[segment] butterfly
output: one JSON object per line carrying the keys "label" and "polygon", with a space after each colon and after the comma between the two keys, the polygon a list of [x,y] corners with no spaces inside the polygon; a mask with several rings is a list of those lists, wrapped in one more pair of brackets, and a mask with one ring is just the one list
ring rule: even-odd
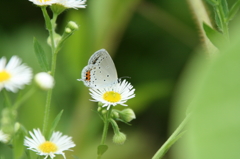
{"label": "butterfly", "polygon": [[83,81],[84,85],[91,88],[101,88],[108,87],[114,84],[118,83],[118,77],[115,65],[111,57],[108,52],[104,49],[101,49],[97,51],[89,58],[88,65],[84,67],[81,73],[81,79],[77,79],[80,81]]}

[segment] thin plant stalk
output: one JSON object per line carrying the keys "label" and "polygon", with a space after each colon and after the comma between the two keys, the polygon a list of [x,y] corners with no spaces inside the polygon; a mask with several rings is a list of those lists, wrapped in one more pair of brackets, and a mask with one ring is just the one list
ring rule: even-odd
{"label": "thin plant stalk", "polygon": [[177,140],[178,142],[178,139],[182,137],[183,133],[184,135],[186,131],[181,132],[188,121],[190,116],[190,114],[188,114],[177,128],[173,133],[168,139],[160,148],[155,154],[152,158],[153,159],[161,159],[171,147]]}
{"label": "thin plant stalk", "polygon": [[10,107],[12,106],[11,101],[6,90],[4,89],[3,88],[3,93],[5,101],[7,106]]}
{"label": "thin plant stalk", "polygon": [[36,90],[34,86],[33,88],[29,90],[26,94],[25,93],[23,97],[22,95],[22,98],[15,103],[14,102],[13,108],[14,110],[18,109],[21,104],[28,99],[29,99],[29,98],[33,93],[34,95],[34,93]]}
{"label": "thin plant stalk", "polygon": [[[111,106],[109,110],[108,110],[106,115],[104,119],[104,126],[102,135],[101,144],[102,145],[104,145],[106,140],[108,130],[110,121],[110,117],[112,109],[112,108]],[[102,154],[99,154],[97,158],[97,159],[101,159]]]}
{"label": "thin plant stalk", "polygon": [[[50,73],[54,78],[56,66],[57,56],[56,48],[54,40],[56,20],[57,20],[57,15],[55,14],[53,14],[53,17],[51,21],[50,19],[47,12],[45,7],[42,7],[42,11],[44,16],[45,21],[47,30],[48,30],[51,41],[52,58],[51,65],[51,71]],[[43,127],[42,131],[45,136],[48,127],[48,123],[50,111],[50,108],[52,96],[52,89],[50,89],[49,91],[48,89],[47,95],[45,109],[44,116]]]}
{"label": "thin plant stalk", "polygon": [[[45,109],[44,117],[43,128],[43,134],[46,134],[46,132],[48,124],[49,116],[50,112],[50,108],[52,96],[52,89],[51,89],[49,90],[48,90],[46,102]],[[51,69],[52,67],[51,71],[53,78],[54,76],[56,67],[57,53],[54,53],[52,59],[52,64]]]}
{"label": "thin plant stalk", "polygon": [[107,112],[106,117],[104,123],[104,127],[101,141],[101,145],[105,145],[103,144],[105,143],[108,130],[109,124],[109,118],[111,114],[112,108],[111,106],[110,108]]}

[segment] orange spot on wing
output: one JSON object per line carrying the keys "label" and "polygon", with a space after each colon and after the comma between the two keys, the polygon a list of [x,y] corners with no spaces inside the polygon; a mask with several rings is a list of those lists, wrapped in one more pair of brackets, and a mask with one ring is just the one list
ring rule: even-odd
{"label": "orange spot on wing", "polygon": [[91,77],[91,73],[90,75],[91,70],[90,70],[86,72],[86,79],[84,80],[89,81],[90,81]]}

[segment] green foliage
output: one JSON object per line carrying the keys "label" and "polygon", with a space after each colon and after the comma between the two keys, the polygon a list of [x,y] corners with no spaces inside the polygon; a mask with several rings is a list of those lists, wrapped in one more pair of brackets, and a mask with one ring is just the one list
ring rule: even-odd
{"label": "green foliage", "polygon": [[25,129],[21,126],[19,130],[18,129],[17,133],[14,134],[13,141],[13,147],[14,159],[19,159],[23,156],[25,148],[24,143],[24,138],[26,134]]}
{"label": "green foliage", "polygon": [[229,21],[233,19],[237,13],[239,9],[240,5],[240,1],[238,0],[238,2],[237,0],[231,8],[229,12],[228,18],[227,21]]}
{"label": "green foliage", "polygon": [[220,6],[221,5],[224,17],[224,18],[228,17],[229,12],[227,0],[222,0],[219,2],[221,2]]}
{"label": "green foliage", "polygon": [[[140,16],[138,11],[141,0],[135,0],[126,2],[119,0],[116,1],[108,0],[101,1],[88,1],[87,11],[79,10],[69,10],[64,17],[66,21],[74,19],[82,27],[69,39],[59,56],[56,77],[56,86],[53,91],[54,93],[51,110],[51,114],[55,114],[59,113],[59,109],[64,109],[64,115],[58,126],[60,130],[69,130],[77,147],[73,152],[80,158],[95,158],[97,154],[93,153],[99,143],[99,136],[101,129],[101,124],[95,113],[92,113],[91,109],[95,109],[96,105],[88,101],[89,97],[87,89],[83,87],[81,83],[76,81],[83,67],[87,62],[87,58],[97,49],[106,48],[113,56],[116,52],[114,59],[116,65],[120,76],[128,75],[132,77],[131,81],[136,89],[136,98],[126,103],[136,112],[137,118],[134,122],[132,127],[123,127],[124,132],[128,132],[129,140],[124,146],[119,146],[111,145],[111,140],[107,141],[112,150],[104,154],[103,158],[112,158],[113,154],[118,154],[115,159],[130,158],[150,158],[154,153],[153,151],[161,145],[162,139],[166,137],[167,115],[170,108],[170,99],[174,89],[176,82],[184,64],[196,44],[197,39],[195,28],[190,17],[186,4],[176,0],[177,5],[172,5],[171,1],[162,2],[157,0],[152,5],[161,10],[162,9],[168,14],[172,15],[176,21],[183,20],[187,31],[191,31],[192,39],[187,36],[181,36],[185,39],[191,41],[193,45],[187,46],[180,40],[170,33],[147,18]],[[34,36],[38,37],[38,41],[45,41],[47,37],[39,26],[43,26],[42,21],[43,17],[37,17],[39,9],[30,5],[19,6],[11,13],[15,17],[19,18],[21,13],[26,13],[18,10],[19,8],[28,10],[32,13],[26,16],[22,16],[24,19],[21,24],[15,25],[20,19],[12,19],[3,25],[13,23],[16,27],[12,35],[7,32],[1,32],[1,52],[6,56],[17,54],[22,57],[23,61],[32,67],[35,72],[39,70],[37,63],[32,55],[33,50],[29,45],[32,41],[24,43],[24,39],[30,39]],[[24,103],[18,113],[19,120],[23,122],[29,130],[38,127],[42,126],[43,111],[46,94],[42,92],[37,92],[31,99]],[[177,32],[181,32],[180,26],[172,24],[158,16],[153,17],[155,20]],[[58,19],[58,25],[57,29],[61,30],[62,19]],[[180,11],[176,10],[176,6],[184,9]],[[50,116],[49,121],[55,118],[55,116]],[[3,22],[11,18],[2,18]],[[32,19],[26,24],[28,18]],[[142,4],[141,5],[148,7],[148,5]],[[160,145],[151,144],[154,142]],[[5,6],[2,11],[4,14]],[[37,26],[32,26],[36,23]],[[124,152],[119,154],[119,151]],[[16,6],[8,5],[12,7]]]}
{"label": "green foliage", "polygon": [[203,28],[206,34],[209,39],[217,48],[221,48],[223,45],[224,44],[228,42],[226,38],[223,36],[224,35],[220,33],[206,24],[207,23],[203,23]]}
{"label": "green foliage", "polygon": [[41,7],[43,14],[43,16],[45,21],[46,29],[49,31],[53,29],[52,26],[51,21],[46,9],[47,7],[48,6],[43,6]]}
{"label": "green foliage", "polygon": [[219,15],[219,10],[216,9],[218,8],[214,8],[214,11],[215,15],[214,13],[215,17],[215,22],[217,26],[219,31],[223,32],[223,25],[221,19],[221,17]]}
{"label": "green foliage", "polygon": [[38,60],[40,66],[43,72],[44,71],[46,72],[49,71],[49,66],[46,58],[46,54],[45,54],[44,50],[39,43],[35,37],[33,41],[34,49],[35,53]]}
{"label": "green foliage", "polygon": [[215,6],[219,4],[217,0],[206,0],[210,5]]}
{"label": "green foliage", "polygon": [[195,58],[189,66],[188,72],[184,78],[183,85],[179,93],[184,94],[188,94],[187,91],[195,95],[181,96],[180,97],[175,107],[182,107],[178,111],[178,113],[183,112],[186,110],[187,101],[191,101],[191,110],[193,114],[191,121],[188,126],[188,133],[178,148],[179,153],[175,152],[178,159],[184,156],[185,159],[214,159],[212,158],[225,159],[227,158],[236,159],[240,157],[240,153],[238,149],[240,146],[239,138],[240,130],[240,119],[239,115],[240,109],[240,102],[239,98],[240,90],[240,73],[239,75],[240,65],[239,61],[240,57],[240,44],[239,46],[240,38],[236,35],[239,35],[239,28],[233,31],[235,36],[230,44],[226,45],[224,49],[211,61],[207,65],[206,59],[200,58]]}
{"label": "green foliage", "polygon": [[56,117],[51,125],[51,130],[49,132],[48,138],[49,140],[52,134],[54,130],[55,132],[56,127],[58,124],[61,118],[63,111],[62,109],[60,112]]}
{"label": "green foliage", "polygon": [[106,145],[99,145],[97,151],[98,156],[99,155],[103,155],[108,149],[108,146]]}

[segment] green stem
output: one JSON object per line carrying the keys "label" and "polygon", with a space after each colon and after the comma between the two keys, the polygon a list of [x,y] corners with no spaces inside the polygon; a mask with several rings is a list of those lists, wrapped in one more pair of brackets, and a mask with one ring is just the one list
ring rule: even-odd
{"label": "green stem", "polygon": [[45,22],[46,28],[49,32],[51,29],[52,29],[50,17],[49,16],[46,9],[46,6],[45,6],[41,7],[41,8]]}
{"label": "green stem", "polygon": [[46,135],[47,127],[48,127],[48,123],[50,111],[50,107],[52,94],[52,89],[50,89],[47,94],[47,97],[46,102],[44,115],[43,128],[42,130],[44,135]]}
{"label": "green stem", "polygon": [[104,123],[104,127],[102,136],[101,145],[105,145],[103,144],[105,143],[108,130],[109,124],[109,119],[111,114],[112,108],[111,106],[110,108],[107,112],[106,117]]}
{"label": "green stem", "polygon": [[[53,77],[54,78],[56,66],[57,55],[56,48],[54,40],[55,28],[57,18],[57,14],[53,14],[53,17],[51,21],[49,17],[49,16],[46,10],[46,7],[42,7],[42,10],[46,25],[47,30],[49,31],[49,35],[51,40],[52,59],[51,66],[51,74]],[[44,135],[46,135],[47,130],[48,126],[48,122],[50,113],[50,108],[52,96],[52,89],[50,89],[47,94],[45,109],[43,125],[43,130],[42,130]]]}
{"label": "green stem", "polygon": [[[50,112],[50,108],[52,96],[52,89],[50,89],[47,94],[47,96],[45,108],[44,119],[43,126],[43,130],[42,130],[44,135],[46,135],[46,133],[48,125],[49,116]],[[52,59],[51,73],[54,78],[56,66],[57,55],[58,54],[54,53]]]}
{"label": "green stem", "polygon": [[6,105],[9,107],[11,107],[12,106],[11,101],[6,90],[4,89],[3,88],[3,93],[5,101],[6,101]]}
{"label": "green stem", "polygon": [[[108,130],[109,126],[110,119],[112,108],[111,106],[109,110],[108,110],[106,115],[104,119],[104,125],[102,137],[101,141],[101,145],[104,145],[106,140]],[[97,159],[101,159],[102,154],[98,154]]]}
{"label": "green stem", "polygon": [[25,101],[36,91],[35,87],[31,88],[26,94],[23,95],[25,96],[21,97],[21,99],[16,102],[13,106],[14,111],[15,110],[18,109],[21,104]]}
{"label": "green stem", "polygon": [[202,26],[203,26],[203,22],[207,24],[212,27],[213,27],[208,13],[209,13],[203,0],[187,0],[187,4],[188,3],[190,8],[191,8],[192,13],[195,18],[194,19],[196,23],[198,28],[199,28],[199,32],[201,39],[201,43],[204,49],[205,50],[209,57],[211,57],[217,53],[218,51],[218,50],[207,37],[205,32]]}
{"label": "green stem", "polygon": [[119,134],[120,133],[119,128],[115,120],[111,119],[109,120],[111,124],[114,131],[114,134]]}
{"label": "green stem", "polygon": [[53,14],[53,17],[51,21],[51,31],[50,29],[49,33],[51,40],[52,48],[52,52],[54,55],[56,48],[54,40],[54,34],[56,34],[55,31],[56,22],[57,18],[57,14]]}
{"label": "green stem", "polygon": [[168,139],[160,148],[155,154],[152,158],[153,159],[161,159],[174,143],[187,131],[181,132],[184,127],[189,119],[190,115],[189,113],[178,127]]}

